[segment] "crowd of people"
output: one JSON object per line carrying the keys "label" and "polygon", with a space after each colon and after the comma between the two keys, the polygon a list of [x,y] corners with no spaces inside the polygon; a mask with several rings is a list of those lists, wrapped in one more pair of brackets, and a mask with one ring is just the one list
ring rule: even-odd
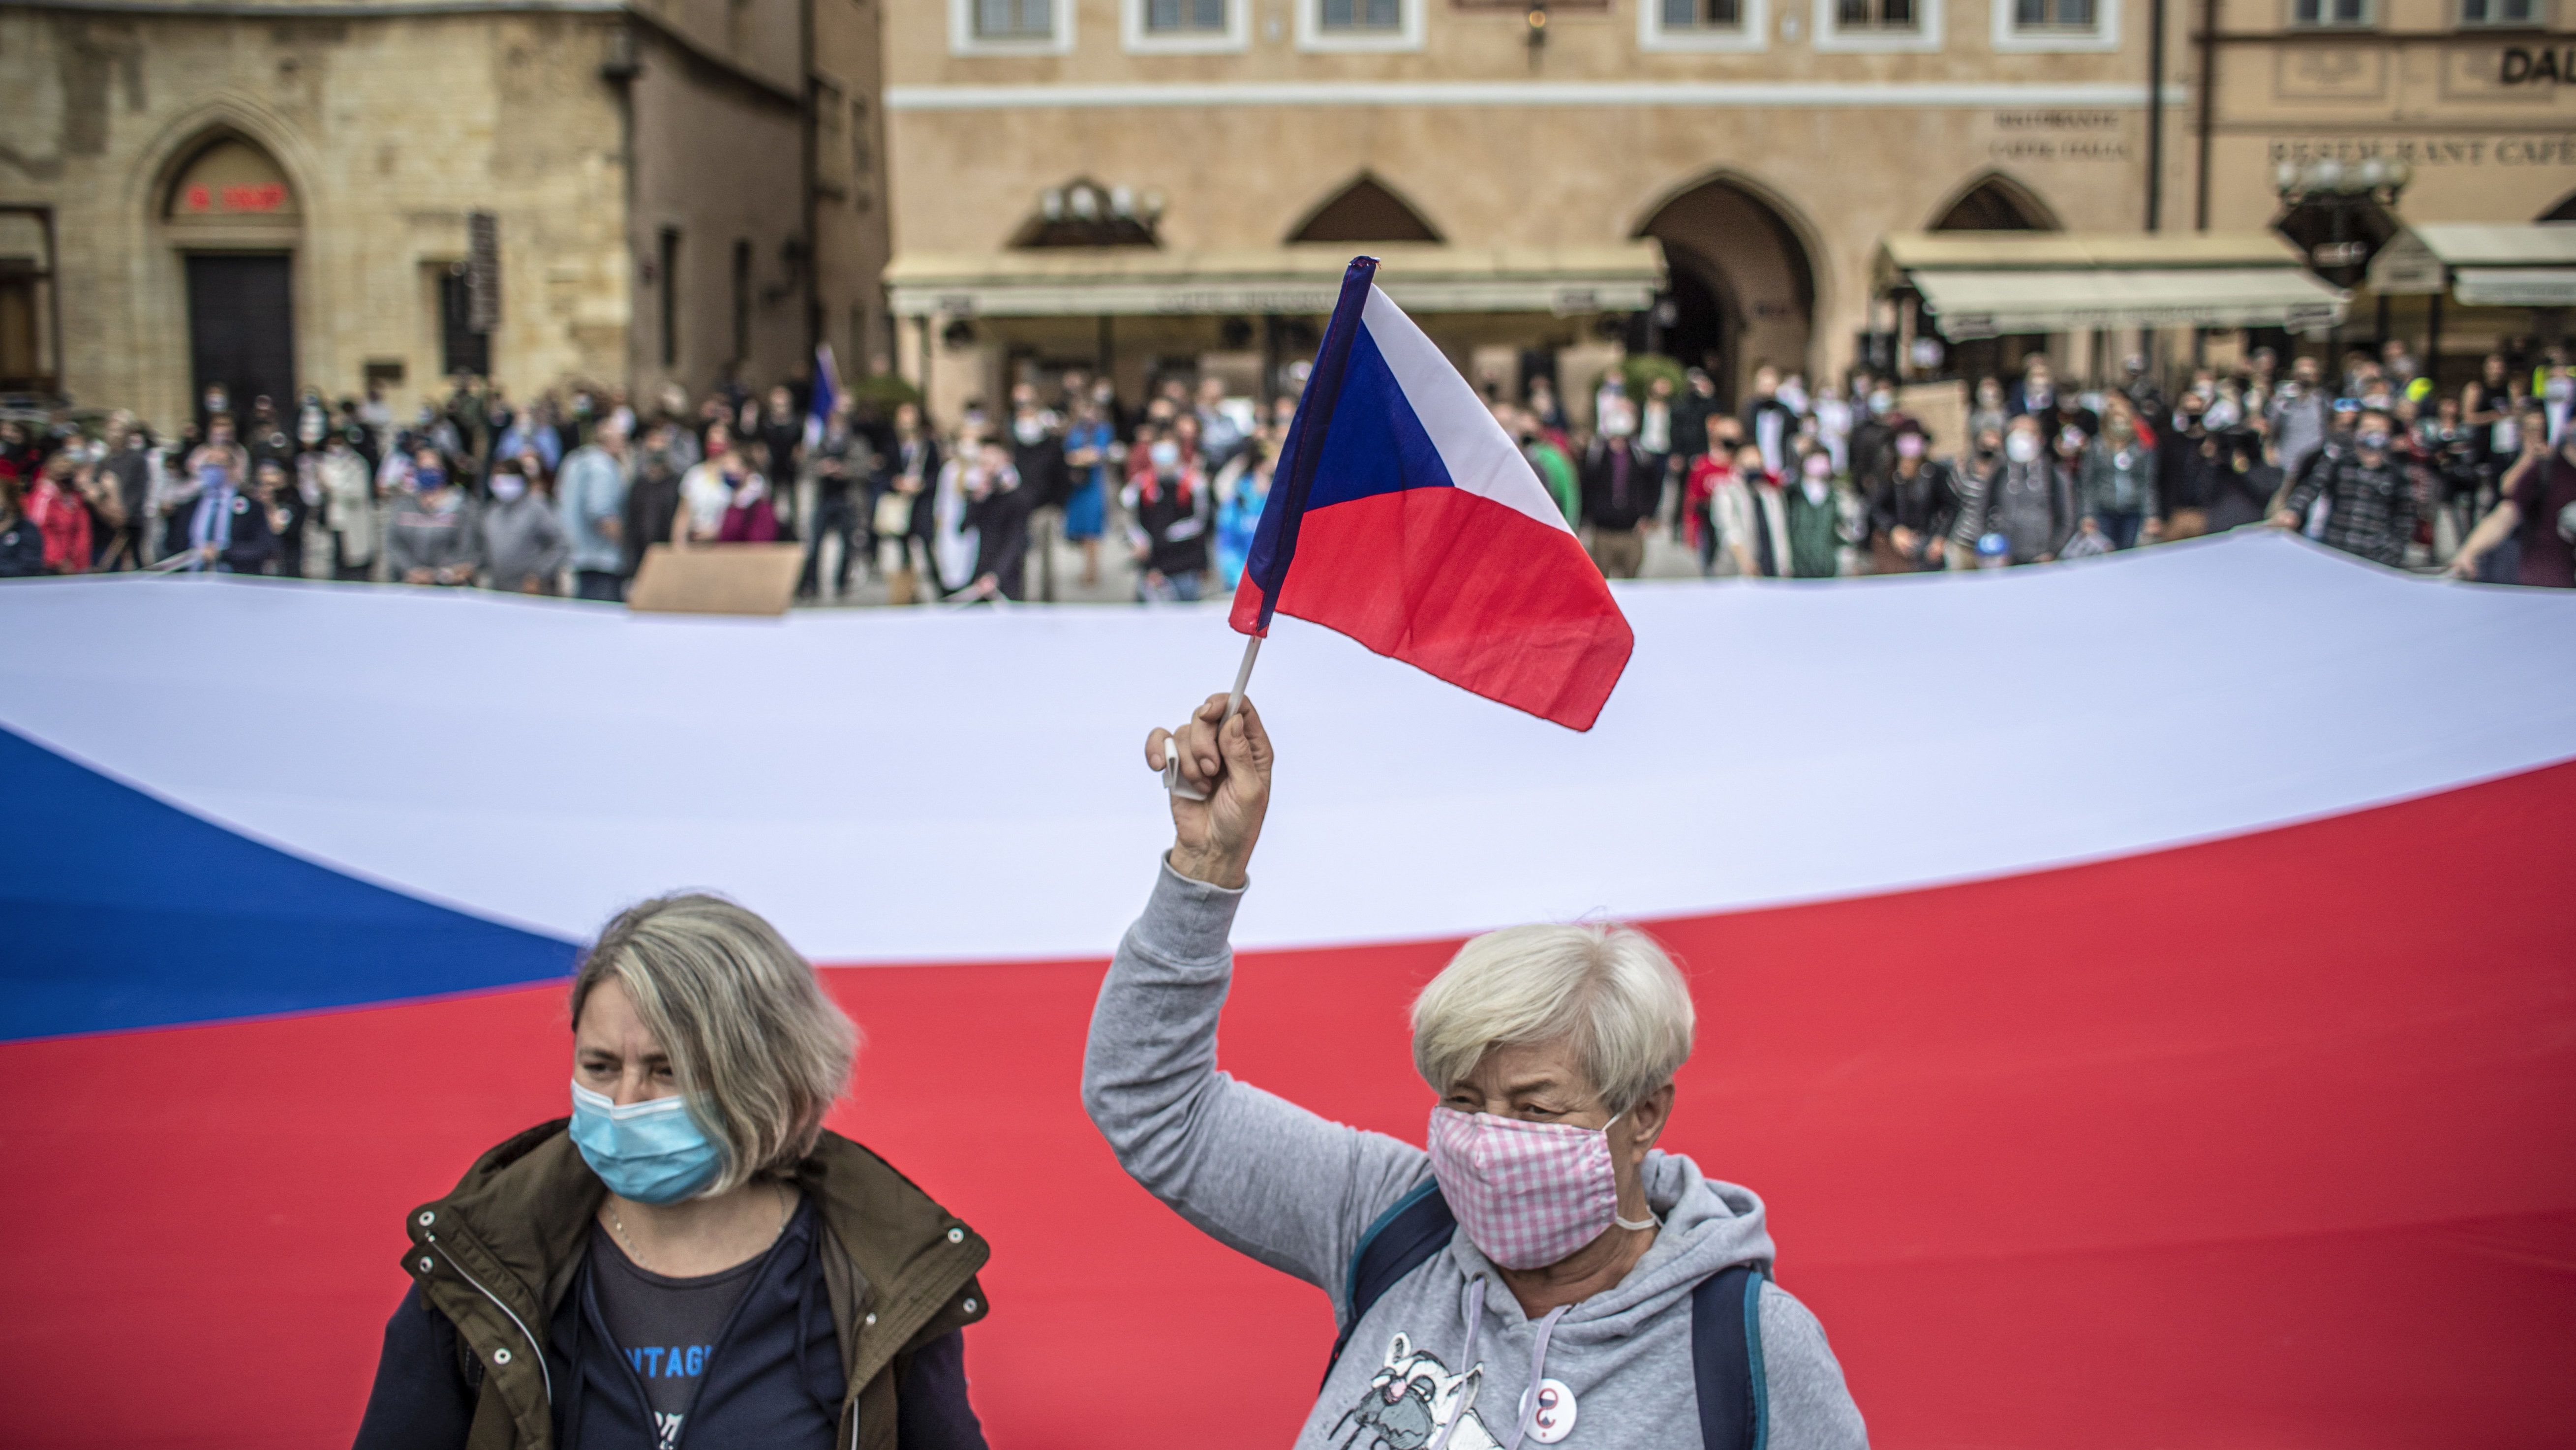
{"label": "crowd of people", "polygon": [[[331,404],[313,390],[284,410],[264,396],[238,414],[211,395],[200,423],[167,440],[120,412],[98,430],[0,419],[0,575],[165,567],[621,598],[650,544],[802,541],[801,596],[846,598],[864,574],[892,601],[1028,599],[1032,556],[1060,536],[1077,556],[1086,595],[1123,556],[1137,601],[1196,601],[1239,580],[1296,403],[1284,394],[1263,406],[1215,376],[1164,376],[1138,407],[1107,379],[1078,370],[1012,388],[1002,409],[973,401],[944,429],[905,397],[844,395],[815,412],[800,387],[722,388],[695,402],[675,384],[640,405],[619,389],[576,384],[523,402],[473,377],[399,426],[377,392]],[[2333,378],[2318,358],[2255,350],[2237,368],[2194,370],[2172,397],[2134,360],[2120,385],[2075,388],[2034,353],[2016,377],[1977,379],[1947,439],[1904,406],[1895,379],[1857,368],[1839,386],[1757,367],[1748,398],[1730,404],[1709,372],[1666,365],[1612,369],[1577,418],[1539,376],[1517,398],[1489,383],[1491,407],[1608,577],[1637,577],[1653,538],[1666,533],[1706,575],[1811,578],[2044,563],[2268,522],[2386,565],[2498,582],[2570,586],[2576,522],[2576,371],[2564,349],[2490,356],[2458,392],[2436,388],[2401,342],[2346,354]]]}
{"label": "crowd of people", "polygon": [[2269,522],[2378,563],[2495,581],[2569,587],[2576,526],[2576,440],[2568,433],[2576,370],[2556,345],[2530,357],[2493,353],[2457,394],[2438,389],[2400,342],[2348,354],[2331,381],[2317,357],[2298,356],[2285,371],[2268,348],[2232,369],[2197,368],[2171,399],[2136,360],[2118,385],[2083,390],[2060,382],[2045,355],[2027,357],[2018,377],[1977,379],[1949,439],[1906,410],[1894,379],[1857,368],[1840,387],[1758,367],[1749,399],[1729,407],[1705,371],[1605,377],[1593,401],[1594,428],[1577,430],[1545,384],[1493,406],[1611,577],[1637,575],[1647,538],[1664,529],[1691,549],[1703,574],[1803,577],[2005,566],[2081,557]]}

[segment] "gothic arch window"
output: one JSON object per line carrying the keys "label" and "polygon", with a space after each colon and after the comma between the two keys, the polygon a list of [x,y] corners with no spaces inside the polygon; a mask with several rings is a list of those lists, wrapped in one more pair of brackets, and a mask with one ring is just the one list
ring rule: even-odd
{"label": "gothic arch window", "polygon": [[1439,243],[1445,239],[1407,200],[1373,176],[1365,172],[1311,212],[1289,237],[1290,242],[1337,243]]}
{"label": "gothic arch window", "polygon": [[267,152],[241,137],[226,135],[205,144],[176,175],[164,203],[163,218],[175,227],[276,227],[290,230],[301,220],[298,199],[283,170]]}
{"label": "gothic arch window", "polygon": [[2054,231],[2062,229],[2053,212],[2030,189],[1998,173],[1988,173],[1971,184],[1940,212],[1928,230],[1936,231]]}

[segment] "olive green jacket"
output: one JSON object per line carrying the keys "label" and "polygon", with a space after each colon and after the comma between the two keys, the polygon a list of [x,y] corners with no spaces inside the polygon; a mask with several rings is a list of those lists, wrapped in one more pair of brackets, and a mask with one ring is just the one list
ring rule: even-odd
{"label": "olive green jacket", "polygon": [[[558,1120],[527,1130],[485,1154],[448,1195],[412,1210],[404,1265],[426,1302],[455,1325],[461,1354],[479,1369],[479,1394],[468,1450],[553,1450],[552,1385],[543,1342],[553,1312],[574,1281],[605,1191]],[[891,1450],[896,1444],[896,1390],[912,1353],[989,1312],[975,1274],[990,1258],[987,1243],[868,1149],[827,1131],[793,1173],[793,1181],[817,1206],[824,1224],[823,1267],[848,1387],[836,1443],[858,1450]]]}

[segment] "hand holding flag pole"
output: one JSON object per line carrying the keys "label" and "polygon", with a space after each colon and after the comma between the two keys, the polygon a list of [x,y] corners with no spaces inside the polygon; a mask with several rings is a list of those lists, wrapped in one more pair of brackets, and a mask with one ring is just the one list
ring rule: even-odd
{"label": "hand holding flag pole", "polygon": [[[1375,258],[1352,260],[1285,441],[1230,614],[1231,626],[1249,637],[1224,719],[1238,711],[1258,649],[1276,611],[1318,623],[1465,689],[1579,731],[1592,727],[1626,665],[1634,638],[1602,576],[1522,453],[1446,356],[1374,283]],[[1164,762],[1167,787],[1183,799],[1202,799],[1172,762]]]}

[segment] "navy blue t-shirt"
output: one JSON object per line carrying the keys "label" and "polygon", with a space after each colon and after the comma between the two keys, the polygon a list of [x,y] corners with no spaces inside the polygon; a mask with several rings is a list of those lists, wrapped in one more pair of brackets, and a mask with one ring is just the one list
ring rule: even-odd
{"label": "navy blue t-shirt", "polygon": [[654,1420],[659,1450],[674,1450],[713,1351],[744,1292],[765,1262],[767,1253],[715,1274],[681,1278],[652,1273],[629,1258],[610,1231],[594,1223],[590,1255],[597,1303],[610,1336],[641,1380]]}

